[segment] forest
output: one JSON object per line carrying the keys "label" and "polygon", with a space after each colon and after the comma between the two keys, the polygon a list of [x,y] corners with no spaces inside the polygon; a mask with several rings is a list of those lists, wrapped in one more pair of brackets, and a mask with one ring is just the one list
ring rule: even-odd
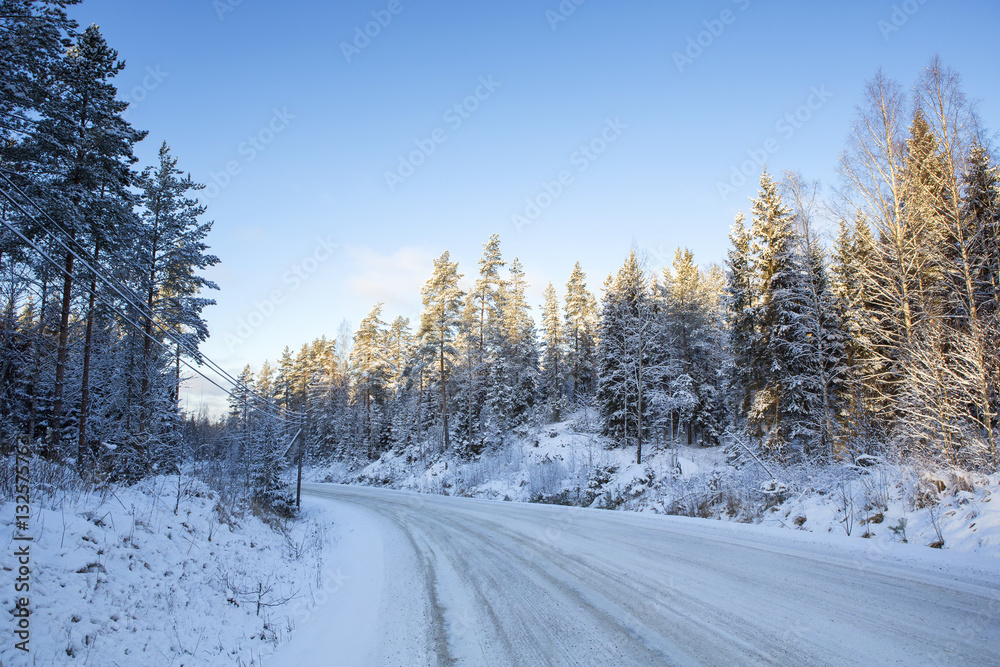
{"label": "forest", "polygon": [[[217,287],[203,273],[220,261],[209,249],[211,227],[196,183],[164,142],[155,164],[140,168],[132,151],[147,133],[130,126],[113,80],[125,67],[94,25],[79,32],[59,2],[5,2],[6,23],[0,32],[4,86],[0,93],[0,292],[0,431],[5,455],[24,442],[42,459],[64,463],[90,481],[129,482],[203,462],[249,499],[284,503],[282,472],[304,450],[312,461],[347,460],[362,465],[392,451],[422,462],[453,456],[468,461],[582,408],[594,409],[610,447],[628,449],[641,464],[644,447],[677,444],[726,447],[732,456],[780,465],[889,459],[996,472],[1000,402],[1000,185],[993,147],[956,73],[935,57],[909,89],[878,74],[868,82],[839,164],[843,183],[828,199],[798,173],[762,174],[756,197],[733,224],[726,265],[699,266],[690,250],[678,249],[670,267],[654,267],[635,249],[597,291],[578,262],[564,287],[547,286],[538,311],[528,301],[524,266],[503,256],[499,234],[491,235],[467,280],[447,250],[435,262],[421,293],[424,308],[418,322],[385,314],[377,303],[354,331],[345,329],[233,376],[197,349],[209,334],[203,312]],[[184,380],[209,369],[230,398],[227,415],[185,414],[179,398]],[[301,430],[300,448],[288,446]]]}
{"label": "forest", "polygon": [[[390,3],[118,3],[80,0],[0,0],[0,522],[7,536],[0,601],[9,621],[0,664],[789,664],[894,663],[991,664],[1000,630],[1000,236],[1000,158],[983,110],[955,68],[923,51],[940,37],[973,89],[991,81],[982,3],[775,7],[739,0],[712,16],[696,3],[647,3],[643,8],[565,0],[559,22],[534,3]],[[775,116],[781,139],[742,149]],[[747,183],[715,181],[735,154]],[[343,61],[336,34],[369,40]],[[804,114],[770,116],[806,91]],[[907,82],[868,67],[906,62]],[[664,53],[698,42],[683,69]],[[291,256],[282,291],[263,289]],[[726,199],[738,189],[749,200],[740,212]],[[759,25],[783,35],[761,44]],[[402,181],[381,177],[405,162]]]}
{"label": "forest", "polygon": [[[726,266],[698,266],[690,250],[678,249],[670,267],[653,267],[635,250],[595,295],[579,262],[562,291],[549,283],[537,322],[526,297],[525,271],[519,261],[503,259],[498,234],[486,241],[469,289],[463,291],[458,263],[445,251],[421,291],[424,309],[418,322],[386,316],[378,303],[352,333],[343,329],[334,341],[322,338],[253,371],[247,365],[240,380],[287,410],[304,412],[315,457],[366,461],[390,450],[411,452],[422,459],[451,453],[470,460],[533,425],[556,422],[583,405],[595,408],[611,446],[632,449],[641,463],[644,442],[724,445],[739,454],[780,464],[871,461],[873,457],[996,472],[1000,373],[998,171],[985,134],[955,72],[934,58],[910,90],[878,74],[869,82],[841,160],[842,188],[824,202],[818,185],[791,171],[777,179],[765,170],[748,212],[734,220]],[[254,428],[235,404],[229,427]]]}
{"label": "forest", "polygon": [[128,103],[119,100],[114,80],[125,66],[94,24],[80,32],[64,11],[65,2],[17,2],[2,4],[0,93],[0,263],[3,309],[0,330],[0,432],[4,454],[11,454],[16,443],[28,443],[41,459],[72,464],[82,478],[131,482],[157,471],[176,469],[187,456],[178,396],[188,368],[204,363],[197,347],[209,334],[201,311],[214,302],[206,294],[217,287],[201,273],[218,262],[206,243],[212,225],[196,195],[203,188],[184,173],[165,142],[154,165],[138,169],[133,147],[147,135],[125,120]]}

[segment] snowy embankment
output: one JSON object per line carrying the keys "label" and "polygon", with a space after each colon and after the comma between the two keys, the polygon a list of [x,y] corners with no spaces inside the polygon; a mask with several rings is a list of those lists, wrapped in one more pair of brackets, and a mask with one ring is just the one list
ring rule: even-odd
{"label": "snowy embankment", "polygon": [[[283,522],[250,514],[235,517],[212,490],[197,480],[179,478],[158,476],[131,487],[89,492],[44,486],[32,499],[31,525],[30,654],[16,650],[9,640],[0,647],[0,664],[82,664],[91,665],[162,664],[257,665],[294,634],[295,627],[339,585],[337,572],[325,566],[336,527],[322,507],[307,507],[299,520]],[[14,503],[0,505],[0,525],[4,526],[3,567],[8,584],[17,568],[13,555]],[[7,611],[15,608],[13,584],[0,589],[0,603]]]}
{"label": "snowy embankment", "polygon": [[1000,558],[1000,474],[986,475],[957,471],[926,471],[910,465],[894,465],[872,460],[868,467],[842,465],[779,467],[748,462],[738,468],[728,464],[723,447],[646,444],[643,464],[635,464],[635,449],[608,449],[606,439],[594,432],[594,415],[579,412],[562,422],[530,429],[504,446],[484,453],[475,461],[463,461],[452,456],[428,455],[425,445],[423,462],[417,449],[388,453],[361,468],[337,463],[313,467],[306,476],[311,481],[369,485],[437,494],[525,502],[538,502],[700,517],[769,525],[795,530],[964,551],[980,551]]}

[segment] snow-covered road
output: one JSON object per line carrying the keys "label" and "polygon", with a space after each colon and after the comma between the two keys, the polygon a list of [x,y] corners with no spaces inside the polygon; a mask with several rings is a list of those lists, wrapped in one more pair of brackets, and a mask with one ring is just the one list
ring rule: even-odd
{"label": "snow-covered road", "polygon": [[1000,660],[1000,558],[879,543],[714,521],[422,495],[387,490],[329,485],[307,485],[308,503],[325,503],[347,533],[337,548],[337,567],[348,580],[321,612],[306,620],[272,664],[380,664],[403,665],[464,664],[519,665],[774,664],[997,664]]}

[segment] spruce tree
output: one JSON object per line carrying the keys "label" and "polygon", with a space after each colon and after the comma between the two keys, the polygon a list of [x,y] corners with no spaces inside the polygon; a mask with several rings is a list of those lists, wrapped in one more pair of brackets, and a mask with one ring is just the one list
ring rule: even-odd
{"label": "spruce tree", "polygon": [[800,279],[798,286],[797,344],[794,348],[800,355],[803,399],[805,403],[805,426],[807,453],[831,456],[840,437],[840,418],[848,384],[848,334],[832,287],[828,279],[825,253],[822,247],[813,239],[803,236],[800,249]]}
{"label": "spruce tree", "polygon": [[969,166],[965,179],[965,196],[963,202],[963,217],[971,227],[968,235],[973,268],[973,287],[976,297],[976,306],[984,317],[995,315],[1000,307],[1000,169],[993,164],[985,147],[977,142],[970,151]]}
{"label": "spruce tree", "polygon": [[636,462],[641,464],[643,440],[649,429],[649,402],[646,397],[651,381],[650,352],[655,341],[653,304],[648,279],[641,267],[636,252],[632,251],[614,278],[610,276],[606,282],[599,328],[597,400],[604,425],[604,433],[621,446],[627,446],[634,441],[636,445]]}
{"label": "spruce tree", "polygon": [[755,306],[759,298],[758,289],[752,269],[753,258],[750,235],[744,224],[745,218],[741,212],[736,218],[730,234],[732,248],[728,251],[726,281],[726,300],[729,314],[728,329],[728,343],[732,357],[727,375],[734,413],[734,421],[739,425],[749,417],[754,394],[760,386],[762,368],[759,361]]}
{"label": "spruce tree", "polygon": [[256,425],[254,399],[253,393],[255,388],[254,375],[248,363],[236,378],[237,383],[228,398],[229,408],[227,423],[227,430],[233,446],[232,451],[233,458],[230,464],[235,475],[242,483],[248,494],[251,490],[256,460]]}
{"label": "spruce tree", "polygon": [[476,294],[471,292],[466,294],[456,340],[456,358],[459,362],[454,373],[454,380],[456,388],[453,417],[458,444],[456,448],[463,456],[472,457],[481,449],[478,443],[478,436],[482,396],[483,378],[479,376],[484,370],[484,365],[480,363],[479,345],[480,335],[479,329],[480,311],[476,303]]}
{"label": "spruce tree", "polygon": [[766,171],[762,175],[758,197],[752,200],[753,271],[760,288],[759,300],[755,305],[755,336],[752,347],[759,356],[752,372],[761,380],[754,394],[748,417],[751,433],[760,437],[764,451],[779,458],[797,455],[808,432],[808,401],[804,384],[804,371],[798,321],[801,314],[801,273],[795,254],[797,240],[790,211],[783,203],[776,184]]}
{"label": "spruce tree", "polygon": [[717,443],[723,430],[722,413],[723,394],[719,385],[716,322],[713,317],[712,302],[717,298],[712,292],[712,286],[700,268],[696,266],[692,251],[678,249],[671,269],[664,268],[662,319],[665,350],[661,362],[665,369],[664,376],[671,402],[676,406],[679,419],[677,423],[686,430],[688,445],[693,444],[695,436],[712,443]]}

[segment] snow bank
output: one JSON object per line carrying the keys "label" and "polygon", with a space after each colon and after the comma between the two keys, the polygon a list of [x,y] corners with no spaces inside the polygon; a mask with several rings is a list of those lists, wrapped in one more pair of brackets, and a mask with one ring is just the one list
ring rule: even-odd
{"label": "snow bank", "polygon": [[525,502],[540,502],[719,519],[856,538],[966,551],[980,551],[1000,557],[1000,499],[1000,475],[987,476],[955,471],[927,472],[915,466],[894,466],[874,459],[868,467],[842,465],[808,466],[766,470],[754,463],[738,469],[727,463],[724,448],[657,443],[645,444],[643,464],[635,464],[635,449],[609,449],[607,439],[593,432],[594,417],[581,411],[559,423],[535,427],[517,435],[503,448],[487,450],[475,461],[464,461],[453,456],[429,455],[436,447],[426,442],[421,448],[386,453],[380,459],[354,468],[342,461],[312,468],[307,475],[311,480],[387,487],[430,493]]}
{"label": "snow bank", "polygon": [[[158,477],[128,488],[89,493],[48,490],[46,496],[33,499],[31,518],[31,660],[35,664],[166,664],[255,665],[291,636],[297,620],[312,603],[323,568],[323,553],[330,519],[318,507],[300,520],[281,525],[250,514],[236,518],[219,503],[218,495],[199,481],[184,479],[178,492],[178,477]],[[13,542],[14,504],[0,505],[0,525],[5,526],[4,572],[16,571]],[[24,664],[28,657],[8,641],[0,645],[0,664]],[[15,607],[13,584],[0,588],[0,603],[7,611]]]}
{"label": "snow bank", "polygon": [[985,476],[961,471],[928,472],[906,467],[877,465],[866,469],[843,467],[768,510],[761,519],[762,523],[886,542],[898,542],[961,551],[975,551],[1000,557],[1000,475]]}

